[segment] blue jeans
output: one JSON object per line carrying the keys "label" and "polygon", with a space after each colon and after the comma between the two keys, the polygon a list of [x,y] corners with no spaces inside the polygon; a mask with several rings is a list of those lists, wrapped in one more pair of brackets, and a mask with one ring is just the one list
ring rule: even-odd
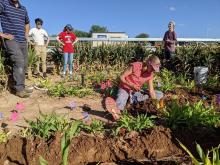
{"label": "blue jeans", "polygon": [[73,53],[64,53],[64,58],[63,63],[64,61],[63,66],[63,74],[66,74],[67,64],[69,64],[69,73],[72,74],[73,74]]}
{"label": "blue jeans", "polygon": [[28,47],[26,42],[20,43],[14,40],[6,40],[5,44],[6,44],[7,51],[10,56],[10,58],[12,62],[12,68],[14,83],[12,88],[18,92],[23,91],[25,87],[25,72],[27,71],[28,65]]}
{"label": "blue jeans", "polygon": [[[149,95],[140,93],[141,92],[135,92],[134,94],[130,94],[125,90],[121,88],[118,91],[116,102],[117,108],[120,110],[124,110],[125,107],[127,103],[129,97],[130,95],[130,103],[133,104],[134,102],[135,101],[131,98],[135,97],[137,101],[138,102],[139,102],[149,99]],[[159,100],[163,97],[163,93],[160,91],[155,90],[157,100]]]}

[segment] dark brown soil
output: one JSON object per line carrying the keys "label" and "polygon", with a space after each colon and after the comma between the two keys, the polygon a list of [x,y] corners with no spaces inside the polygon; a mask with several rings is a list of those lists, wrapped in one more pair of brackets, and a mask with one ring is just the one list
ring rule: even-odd
{"label": "dark brown soil", "polygon": [[[82,133],[78,136],[72,139],[69,150],[68,161],[70,165],[80,165],[104,162],[115,162],[118,164],[126,164],[120,162],[135,162],[132,164],[138,164],[139,160],[151,162],[156,162],[165,160],[168,161],[177,161],[181,162],[185,156],[185,154],[180,147],[176,139],[180,140],[187,148],[195,154],[195,142],[199,143],[205,150],[210,149],[220,144],[220,129],[194,128],[193,130],[185,129],[181,129],[173,131],[160,125],[151,130],[145,131],[141,133],[132,132],[127,134],[122,130],[122,136],[113,137],[108,135],[94,135]],[[62,135],[60,133],[56,133],[50,141],[46,142],[42,139],[38,138],[30,139],[18,137],[14,137],[5,144],[0,144],[0,165],[25,165],[39,165],[39,156],[41,156],[48,161],[49,165],[61,165],[61,147],[60,143]],[[211,103],[215,103],[216,95],[207,91],[187,91],[183,89],[178,89],[165,93],[165,104],[172,100],[173,95],[176,95],[180,104],[184,104],[188,101],[192,103],[198,102],[204,95],[205,97],[204,101],[206,105],[210,105]],[[138,112],[150,113],[158,115],[158,111],[155,104],[152,100],[147,100],[147,101],[127,108],[134,112],[138,109]]]}
{"label": "dark brown soil", "polygon": [[[182,151],[176,143],[175,138],[172,134],[170,130],[161,126],[159,126],[150,131],[140,134],[135,137],[131,138],[115,137],[103,137],[91,135],[83,134],[77,137],[73,138],[70,146],[69,153],[69,164],[86,164],[94,162],[117,162],[125,160],[140,160],[138,159],[158,160],[169,157],[171,159],[183,155]],[[26,165],[30,164],[33,165],[39,165],[39,156],[41,155],[45,159],[52,165],[60,165],[61,161],[61,149],[60,145],[61,135],[57,133],[51,141],[47,143],[43,140],[38,138],[34,139],[28,139],[17,137],[10,140],[5,144],[0,145],[0,164],[4,164],[7,159],[11,164]]]}
{"label": "dark brown soil", "polygon": [[[176,139],[180,140],[191,151],[195,154],[195,142],[199,143],[205,150],[209,149],[220,144],[220,130],[212,130],[204,128],[198,128],[191,130],[185,129],[174,131],[171,130],[162,126],[156,126],[153,130],[149,130],[141,133],[129,133],[124,136],[115,137],[94,135],[82,133],[78,136],[72,139],[70,146],[68,160],[70,165],[87,164],[97,162],[114,162],[121,164],[120,162],[130,161],[137,162],[141,160],[146,162],[147,161],[156,162],[165,160],[166,161],[177,161],[181,162],[184,161],[185,156]],[[60,143],[62,135],[58,133],[48,142],[46,142],[41,138],[29,139],[19,137],[15,137],[4,144],[0,144],[0,164],[4,164],[7,160],[10,165],[39,165],[39,156],[41,155],[44,159],[48,161],[49,165],[61,165],[61,150]]]}
{"label": "dark brown soil", "polygon": [[[219,112],[220,110],[219,104],[218,106],[217,103],[217,95],[219,91],[215,91],[211,90],[210,91],[202,89],[196,88],[190,91],[187,90],[182,88],[177,88],[177,89],[170,91],[166,92],[164,98],[164,103],[165,105],[170,103],[173,102],[174,98],[178,103],[180,105],[184,105],[189,102],[191,104],[193,104],[199,102],[200,100],[204,100],[203,101],[204,106],[208,106],[213,105]],[[133,114],[135,115],[137,113],[147,113],[155,115],[159,115],[160,113],[156,105],[153,101],[149,99],[143,102],[138,103],[134,105],[127,104],[127,110]]]}
{"label": "dark brown soil", "polygon": [[186,102],[192,103],[196,103],[201,100],[203,100],[205,106],[212,105],[217,106],[217,91],[207,90],[200,88],[195,88],[190,91],[180,88],[178,88],[170,92],[167,92],[165,96],[165,102],[170,102],[176,94],[178,102],[182,105],[188,103]]}

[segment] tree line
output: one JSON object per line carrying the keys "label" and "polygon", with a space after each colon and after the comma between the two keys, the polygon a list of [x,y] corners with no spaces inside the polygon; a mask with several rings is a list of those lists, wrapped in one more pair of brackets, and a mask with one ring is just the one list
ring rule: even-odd
{"label": "tree line", "polygon": [[[77,37],[86,38],[92,37],[92,33],[103,33],[108,32],[110,31],[106,28],[108,27],[96,25],[92,25],[89,31],[89,32],[84,31],[76,29],[74,29],[74,33],[75,33]],[[138,34],[135,38],[147,38],[150,36],[146,33],[142,33]],[[53,37],[57,35],[51,35]]]}

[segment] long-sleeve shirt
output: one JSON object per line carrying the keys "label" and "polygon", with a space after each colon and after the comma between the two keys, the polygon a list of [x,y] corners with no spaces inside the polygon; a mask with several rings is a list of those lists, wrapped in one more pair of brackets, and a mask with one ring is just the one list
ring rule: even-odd
{"label": "long-sleeve shirt", "polygon": [[167,31],[164,36],[163,40],[165,43],[164,48],[165,46],[165,51],[167,51],[173,53],[175,52],[176,44],[177,40],[177,36],[174,30],[172,33],[171,31]]}

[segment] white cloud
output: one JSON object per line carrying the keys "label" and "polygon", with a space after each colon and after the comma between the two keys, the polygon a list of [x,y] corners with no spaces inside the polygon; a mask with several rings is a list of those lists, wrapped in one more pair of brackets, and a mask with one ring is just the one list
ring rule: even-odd
{"label": "white cloud", "polygon": [[173,6],[172,6],[168,8],[170,9],[168,10],[172,11],[176,11],[176,8]]}

